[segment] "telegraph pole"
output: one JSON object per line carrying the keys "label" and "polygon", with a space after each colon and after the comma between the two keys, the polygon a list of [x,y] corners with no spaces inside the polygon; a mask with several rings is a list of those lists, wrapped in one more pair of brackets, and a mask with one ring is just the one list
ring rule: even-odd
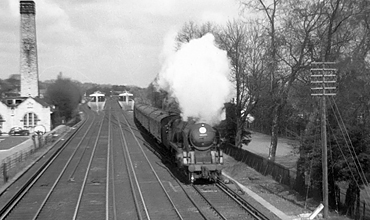
{"label": "telegraph pole", "polygon": [[328,173],[327,152],[327,148],[326,115],[326,96],[332,96],[336,95],[336,81],[337,83],[336,69],[331,67],[336,64],[333,62],[313,62],[311,70],[311,95],[316,96],[321,96],[321,133],[322,155],[322,170],[323,174],[322,182],[323,192],[324,218],[327,219],[329,211],[328,196]]}

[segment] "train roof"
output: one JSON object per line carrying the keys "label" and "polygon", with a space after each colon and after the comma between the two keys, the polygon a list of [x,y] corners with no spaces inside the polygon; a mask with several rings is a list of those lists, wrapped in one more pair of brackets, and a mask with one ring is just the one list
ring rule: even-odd
{"label": "train roof", "polygon": [[139,109],[142,113],[157,121],[160,121],[165,118],[171,116],[178,116],[170,113],[163,110],[159,109],[158,108],[143,104],[138,104],[134,106],[136,107],[135,108]]}

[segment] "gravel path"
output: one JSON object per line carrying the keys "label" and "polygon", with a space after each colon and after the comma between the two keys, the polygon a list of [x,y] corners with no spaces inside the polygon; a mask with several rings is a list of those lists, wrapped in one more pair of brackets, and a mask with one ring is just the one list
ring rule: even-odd
{"label": "gravel path", "polygon": [[[279,138],[278,141],[277,150],[276,155],[275,162],[284,166],[294,171],[296,170],[296,163],[299,157],[298,151],[299,147],[299,141],[285,138]],[[268,156],[269,148],[271,140],[271,136],[256,132],[253,132],[252,137],[252,141],[248,145],[244,145],[243,148],[244,149],[256,154],[267,158]]]}

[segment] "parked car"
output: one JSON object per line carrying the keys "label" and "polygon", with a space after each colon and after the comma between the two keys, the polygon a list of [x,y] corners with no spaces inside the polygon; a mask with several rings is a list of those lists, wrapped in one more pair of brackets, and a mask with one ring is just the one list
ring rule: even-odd
{"label": "parked car", "polygon": [[22,127],[14,127],[9,131],[9,135],[15,136],[13,135],[28,136],[30,134],[29,130],[21,128]]}

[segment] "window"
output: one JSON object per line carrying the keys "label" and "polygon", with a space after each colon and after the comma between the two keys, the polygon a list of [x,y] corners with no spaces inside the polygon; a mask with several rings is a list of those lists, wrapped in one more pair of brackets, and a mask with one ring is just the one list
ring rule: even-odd
{"label": "window", "polygon": [[37,124],[38,118],[36,114],[32,113],[27,113],[24,115],[23,122],[25,128],[30,127],[35,127]]}
{"label": "window", "polygon": [[105,97],[103,96],[99,96],[98,98],[98,102],[104,102],[105,101]]}

